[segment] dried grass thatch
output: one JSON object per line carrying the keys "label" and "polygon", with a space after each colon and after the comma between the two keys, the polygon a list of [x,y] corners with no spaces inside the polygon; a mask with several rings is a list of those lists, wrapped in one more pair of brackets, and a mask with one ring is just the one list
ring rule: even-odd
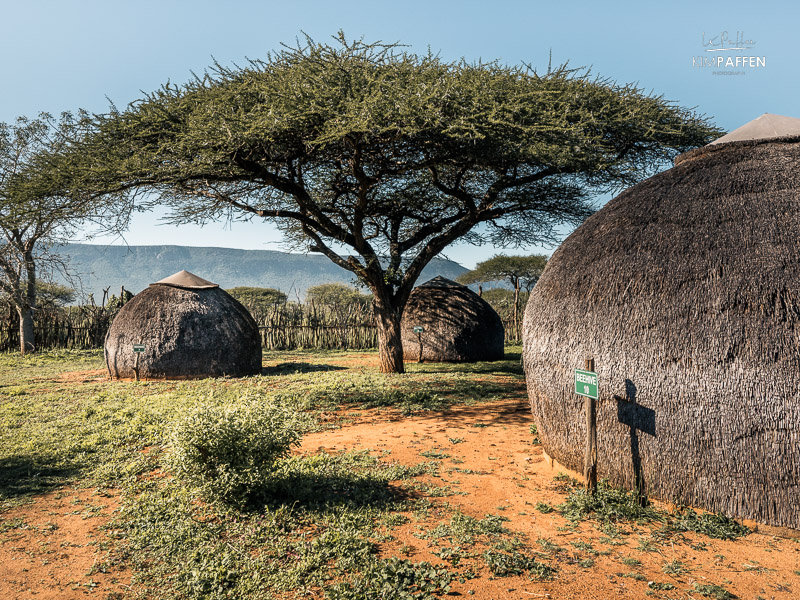
{"label": "dried grass thatch", "polygon": [[582,471],[585,433],[582,399],[574,394],[574,368],[583,368],[586,357],[595,357],[600,387],[597,415],[599,476],[632,488],[639,477],[649,495],[778,526],[800,528],[800,186],[800,136],[766,140],[750,140],[707,146],[679,157],[676,166],[620,194],[573,233],[554,254],[527,304],[524,323],[524,362],[532,410],[546,451],[564,465]]}
{"label": "dried grass thatch", "polygon": [[[134,378],[138,367],[138,377],[145,379],[177,379],[216,376],[241,376],[259,374],[261,370],[261,347],[258,327],[246,308],[219,287],[188,273],[182,272],[150,286],[132,298],[119,312],[108,331],[105,344],[105,354],[109,375],[115,378]],[[143,344],[146,350],[139,354],[138,363],[133,348],[134,344]]]}
{"label": "dried grass thatch", "polygon": [[501,319],[491,306],[467,287],[439,276],[415,288],[410,295],[401,322],[401,333],[405,360],[416,360],[419,356],[419,346],[418,335],[412,330],[416,326],[425,327],[422,335],[423,361],[444,362],[465,362],[503,359],[504,353],[504,329]]}

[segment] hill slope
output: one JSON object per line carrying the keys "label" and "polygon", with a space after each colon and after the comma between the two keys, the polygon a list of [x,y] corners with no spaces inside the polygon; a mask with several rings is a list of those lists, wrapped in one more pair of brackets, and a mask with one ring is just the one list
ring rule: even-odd
{"label": "hill slope", "polygon": [[[84,293],[93,293],[96,301],[102,299],[103,289],[110,286],[110,293],[119,294],[121,285],[135,293],[152,283],[183,269],[227,288],[238,286],[270,287],[280,289],[292,299],[303,298],[307,289],[317,284],[335,282],[351,284],[356,280],[354,275],[332,263],[328,258],[317,254],[305,255],[266,250],[247,250],[215,247],[161,246],[112,246],[81,244],[67,244],[60,252],[69,256],[70,269],[80,277]],[[453,279],[468,270],[451,260],[435,259],[425,269],[418,282],[422,283],[438,275]]]}

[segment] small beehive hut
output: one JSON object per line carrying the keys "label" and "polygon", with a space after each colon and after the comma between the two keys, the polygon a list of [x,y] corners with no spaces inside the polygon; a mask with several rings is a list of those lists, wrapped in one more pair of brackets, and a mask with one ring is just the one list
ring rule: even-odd
{"label": "small beehive hut", "polygon": [[[467,362],[503,359],[504,353],[504,328],[500,317],[489,304],[467,287],[442,277],[438,276],[412,290],[401,323],[401,330],[404,358],[408,360],[419,359],[419,340],[421,335],[423,360],[435,362]],[[413,329],[420,326],[425,330],[419,335]]]}
{"label": "small beehive hut", "polygon": [[639,483],[648,495],[773,525],[800,528],[800,185],[800,119],[765,115],[713,143],[677,157],[675,166],[623,192],[579,227],[554,254],[528,301],[524,322],[524,364],[532,410],[545,451],[570,469],[582,471],[586,430],[582,399],[575,394],[574,371],[589,357],[595,358],[600,397],[597,403],[598,476],[632,489]]}
{"label": "small beehive hut", "polygon": [[176,379],[221,376],[242,376],[259,374],[261,370],[261,345],[258,327],[247,309],[217,285],[183,270],[169,277],[153,284],[132,298],[119,312],[108,331],[105,342],[105,357],[109,375],[113,378],[136,378],[149,379]]}

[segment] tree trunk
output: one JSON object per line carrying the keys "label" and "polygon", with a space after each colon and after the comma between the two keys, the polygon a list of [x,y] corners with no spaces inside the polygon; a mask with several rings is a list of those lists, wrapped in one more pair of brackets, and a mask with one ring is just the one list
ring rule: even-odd
{"label": "tree trunk", "polygon": [[519,314],[519,300],[520,282],[518,277],[515,282],[514,307],[514,317],[515,337],[515,341],[519,341],[520,337]]}
{"label": "tree trunk", "polygon": [[19,307],[18,310],[20,324],[19,325],[20,351],[24,355],[35,350],[34,338],[33,319],[32,309],[29,307]]}
{"label": "tree trunk", "polygon": [[20,314],[20,344],[21,354],[35,351],[35,344],[33,322],[33,309],[37,306],[36,283],[37,275],[35,262],[33,256],[33,248],[32,244],[26,248],[24,256],[25,268],[27,276],[27,282],[24,296],[25,300],[19,308]]}
{"label": "tree trunk", "polygon": [[374,303],[376,321],[378,332],[379,367],[381,373],[404,373],[403,353],[400,322],[400,317],[396,310]]}

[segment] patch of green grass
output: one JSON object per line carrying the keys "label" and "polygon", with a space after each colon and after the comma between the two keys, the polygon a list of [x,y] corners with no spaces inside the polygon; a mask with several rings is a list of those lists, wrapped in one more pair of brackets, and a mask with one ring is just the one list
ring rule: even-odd
{"label": "patch of green grass", "polygon": [[557,569],[519,552],[514,552],[510,554],[501,552],[487,551],[483,555],[484,560],[494,576],[499,577],[527,574],[539,580],[547,580],[552,579]]}
{"label": "patch of green grass", "polygon": [[445,569],[436,567],[426,562],[414,563],[406,559],[391,558],[373,562],[360,573],[349,581],[336,584],[326,590],[326,598],[330,600],[380,600],[390,598],[406,599],[417,598],[428,598],[445,595],[449,592],[453,576]]}
{"label": "patch of green grass", "polygon": [[657,547],[653,540],[648,538],[640,537],[637,545],[636,550],[643,552],[655,552],[657,549]]}
{"label": "patch of green grass", "polygon": [[563,551],[562,547],[552,542],[551,540],[543,538],[537,539],[537,543],[544,552],[549,553],[558,553]]}
{"label": "patch of green grass", "polygon": [[509,530],[502,524],[509,520],[505,517],[491,515],[487,515],[481,520],[456,511],[448,523],[443,523],[421,534],[421,539],[436,540],[446,539],[453,545],[472,545],[480,541],[486,541],[487,538],[491,539],[510,534]]}
{"label": "patch of green grass", "polygon": [[[589,519],[598,521],[607,534],[609,527],[615,527],[620,523],[651,524],[661,524],[658,534],[667,536],[677,532],[694,532],[703,534],[713,538],[730,540],[750,534],[750,529],[723,515],[708,513],[699,514],[691,509],[683,508],[670,513],[655,508],[647,502],[643,504],[636,491],[612,487],[605,481],[600,481],[595,494],[591,494],[576,486],[569,486],[567,500],[558,507],[559,512],[570,521],[574,523]],[[564,486],[566,476],[557,476],[555,481]]]}
{"label": "patch of green grass", "polygon": [[[349,353],[325,352],[265,353],[266,375],[237,379],[136,382],[66,380],[63,372],[104,369],[102,351],[60,351],[25,356],[0,355],[0,509],[67,482],[120,487],[123,505],[109,528],[117,542],[112,555],[132,568],[142,594],[154,600],[237,598],[247,600],[313,593],[331,598],[427,597],[446,594],[453,574],[429,564],[377,557],[379,544],[392,538],[391,531],[409,519],[443,519],[450,509],[426,499],[408,498],[396,481],[439,472],[439,459],[409,467],[382,461],[364,452],[291,456],[276,460],[259,487],[258,501],[236,507],[200,496],[201,485],[171,477],[169,435],[179,418],[201,406],[222,408],[275,405],[305,416],[312,431],[335,427],[344,418],[338,409],[389,410],[407,414],[505,398],[524,393],[524,380],[513,360],[467,365],[411,365],[403,378],[381,374],[371,367],[344,369],[329,365]],[[449,539],[474,539],[498,553],[518,553],[521,542],[503,527],[501,516],[469,521],[457,518],[447,523]],[[458,577],[468,579],[473,571],[463,570]],[[158,468],[166,477],[149,477]]]}
{"label": "patch of green grass", "polygon": [[621,562],[626,565],[631,566],[641,566],[642,564],[640,560],[630,557],[624,557]]}
{"label": "patch of green grass", "polygon": [[569,520],[575,522],[591,518],[601,522],[629,522],[644,523],[664,520],[665,516],[649,506],[642,506],[635,491],[628,491],[610,486],[605,480],[598,483],[596,494],[591,494],[582,489],[571,489],[565,503],[558,507],[560,513]]}
{"label": "patch of green grass", "polygon": [[542,502],[536,502],[535,509],[544,514],[547,514],[552,512],[555,510],[550,504]]}
{"label": "patch of green grass", "polygon": [[621,577],[628,578],[638,581],[647,581],[647,577],[644,575],[640,573],[632,572],[627,572],[629,573],[622,574]]}
{"label": "patch of green grass", "polygon": [[440,460],[450,457],[450,454],[435,449],[433,450],[429,450],[421,451],[420,454],[422,456],[433,459]]}
{"label": "patch of green grass", "polygon": [[715,600],[730,600],[737,597],[720,585],[712,584],[700,584],[694,583],[694,591],[702,596],[712,598]]}
{"label": "patch of green grass", "polygon": [[665,574],[673,576],[678,577],[685,574],[689,572],[689,570],[684,563],[678,560],[673,560],[662,565],[662,570]]}
{"label": "patch of green grass", "polygon": [[652,581],[648,583],[648,587],[653,590],[660,591],[667,591],[672,590],[676,587],[670,583],[665,583]]}
{"label": "patch of green grass", "polygon": [[731,540],[748,535],[751,531],[749,528],[722,514],[706,513],[699,514],[690,508],[684,508],[677,511],[673,514],[668,525],[668,529],[680,532],[693,532],[700,533],[712,538],[727,540]]}

